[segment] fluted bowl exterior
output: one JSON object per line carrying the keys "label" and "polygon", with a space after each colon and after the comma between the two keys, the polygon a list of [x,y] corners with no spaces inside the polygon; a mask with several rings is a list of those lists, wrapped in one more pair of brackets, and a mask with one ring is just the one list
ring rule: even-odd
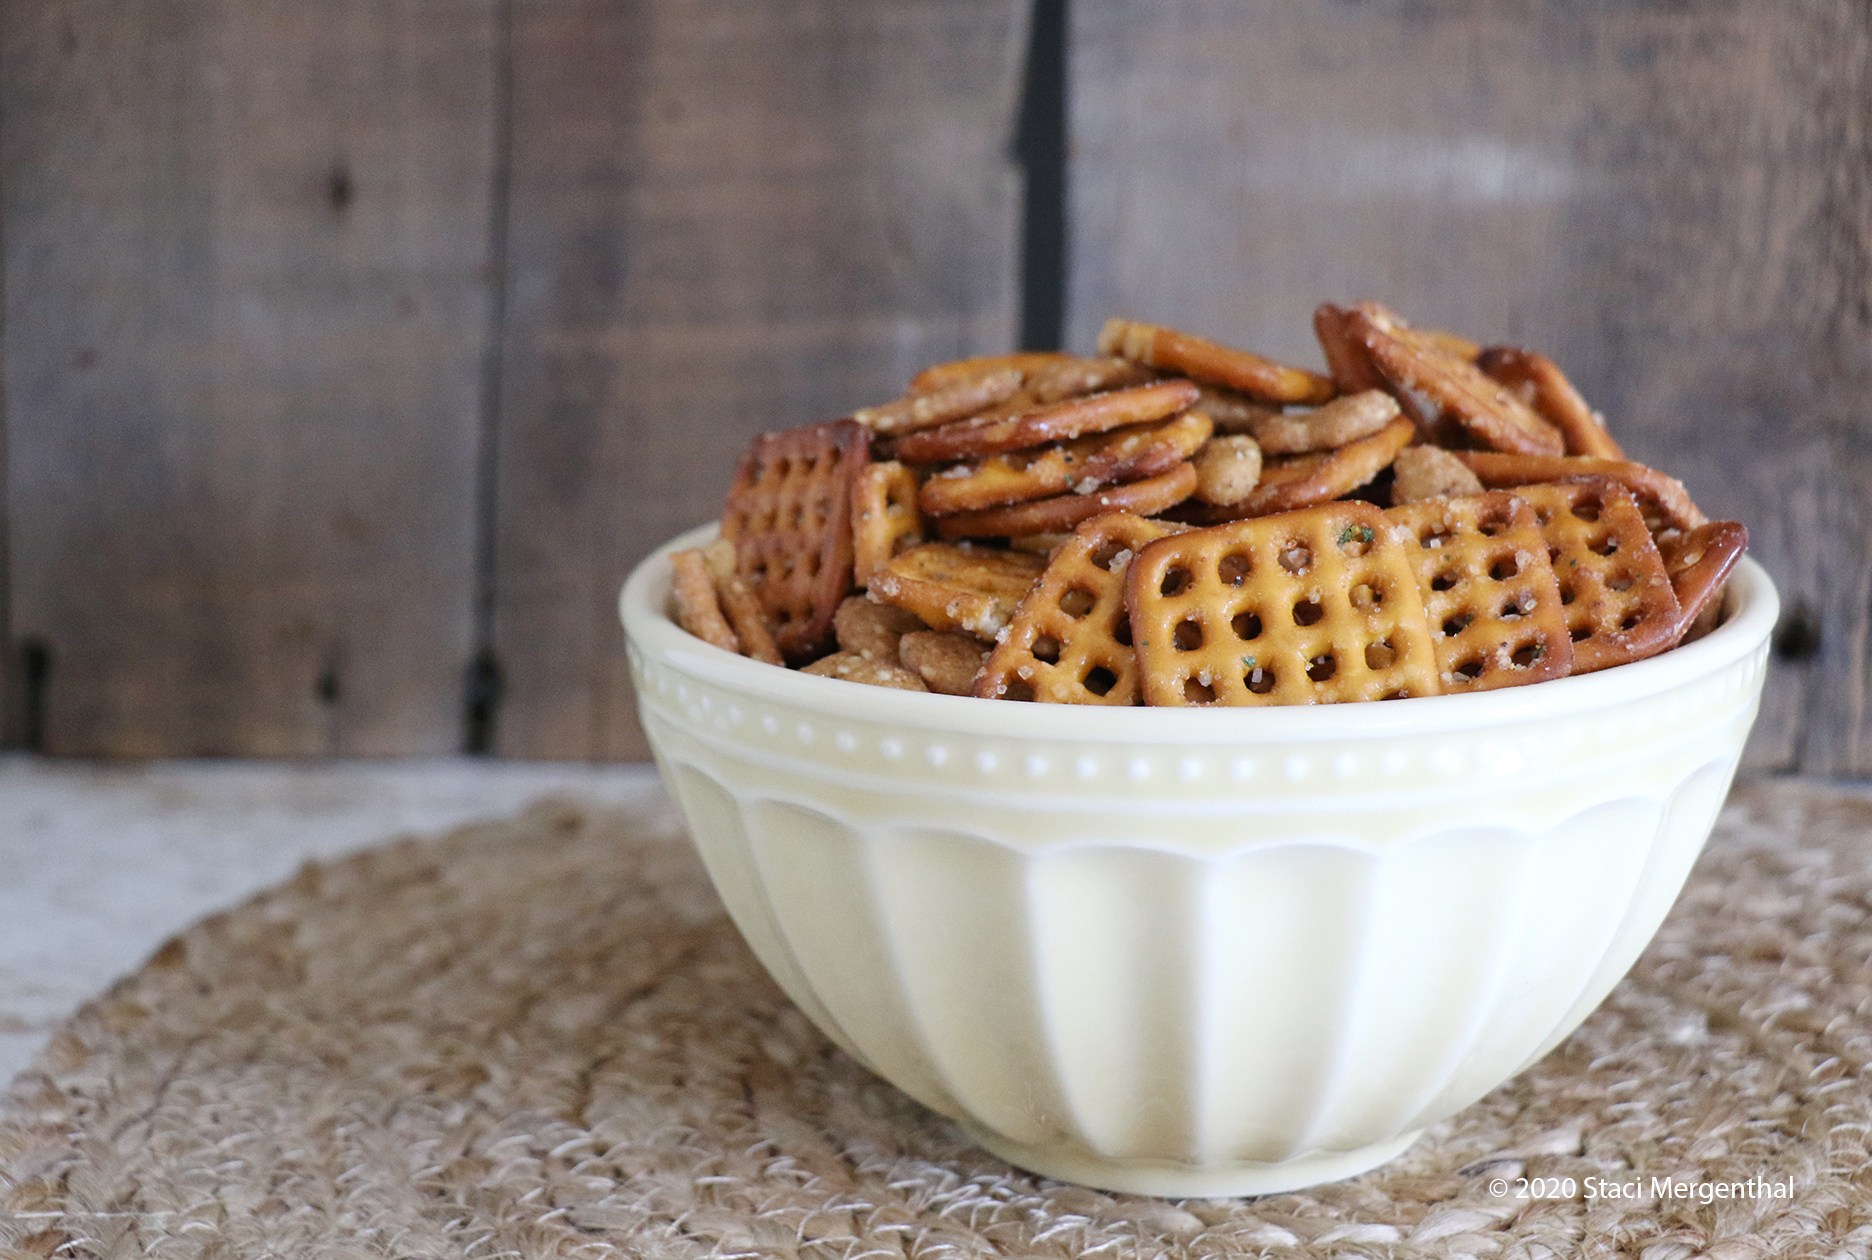
{"label": "fluted bowl exterior", "polygon": [[992,702],[870,688],[761,665],[701,643],[668,618],[669,551],[708,539],[697,530],[652,555],[628,580],[620,600],[642,720],[663,775],[732,917],[772,976],[827,1035],[859,1061],[1022,1167],[1110,1188],[1174,1195],[1267,1192],[1349,1175],[1402,1150],[1422,1127],[1459,1110],[1552,1048],[1603,999],[1655,932],[1713,825],[1758,706],[1777,601],[1765,572],[1745,559],[1731,581],[1726,622],[1707,638],[1646,662],[1538,686],[1386,703],[1274,709],[1113,709]]}

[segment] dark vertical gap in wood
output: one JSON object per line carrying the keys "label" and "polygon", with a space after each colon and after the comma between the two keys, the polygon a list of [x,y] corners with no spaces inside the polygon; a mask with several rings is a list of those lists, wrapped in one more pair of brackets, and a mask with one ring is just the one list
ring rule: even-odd
{"label": "dark vertical gap in wood", "polygon": [[1066,209],[1067,147],[1067,0],[1034,0],[1021,104],[1014,139],[1014,155],[1025,173],[1021,248],[1021,349],[1054,351],[1062,346],[1064,329],[1067,232]]}
{"label": "dark vertical gap in wood", "polygon": [[[1804,598],[1797,597],[1790,606],[1785,608],[1771,638],[1772,652],[1778,660],[1803,668],[1804,676],[1801,686],[1809,690],[1824,676],[1822,671],[1811,667],[1819,656],[1823,644],[1820,617]],[[1807,751],[1807,725],[1803,724],[1795,733],[1792,762],[1785,773],[1800,774]],[[1809,704],[1802,709],[1805,714],[1813,711]]]}
{"label": "dark vertical gap in wood", "polygon": [[19,644],[17,653],[11,655],[8,662],[10,669],[17,663],[18,683],[13,689],[17,697],[17,712],[18,746],[27,752],[44,753],[48,745],[46,730],[48,707],[47,696],[52,657],[49,645],[37,637],[26,639]]}
{"label": "dark vertical gap in wood", "polygon": [[[1835,217],[1841,256],[1833,260],[1846,286],[1836,315],[1844,326],[1834,340],[1841,354],[1833,373],[1840,377],[1865,382],[1872,376],[1872,114],[1872,5],[1861,3],[1849,7],[1850,20],[1856,27],[1846,45],[1857,52],[1848,103],[1840,111],[1848,139],[1841,174],[1846,182]],[[1834,776],[1867,774],[1869,758],[1864,746],[1866,726],[1862,716],[1852,734],[1851,754],[1845,766],[1835,761],[1824,769]],[[1795,749],[1795,773],[1814,773],[1814,722],[1810,719],[1801,724]],[[1855,708],[1860,715],[1872,700],[1864,672],[1864,655],[1847,665],[1846,678],[1858,686]],[[1865,653],[1863,629],[1872,618],[1872,607],[1858,608],[1851,630],[1858,652]],[[1803,715],[1814,713],[1813,688],[1830,684],[1823,671],[1815,669],[1808,683],[1808,702]],[[1869,541],[1862,532],[1858,541],[1862,550]],[[1854,408],[1863,419],[1865,405],[1861,402]],[[1815,621],[1816,648],[1821,629]],[[1842,458],[1841,467],[1853,467]]]}
{"label": "dark vertical gap in wood", "polygon": [[494,99],[487,260],[489,294],[487,333],[482,368],[476,461],[476,527],[473,599],[473,647],[464,682],[463,751],[471,755],[489,755],[494,751],[503,680],[495,639],[499,505],[499,450],[503,402],[505,333],[507,320],[508,252],[513,156],[514,64],[513,0],[495,0]]}
{"label": "dark vertical gap in wood", "polygon": [[[1872,377],[1872,211],[1872,128],[1867,121],[1872,103],[1872,4],[1846,5],[1843,15],[1850,29],[1835,36],[1830,47],[1851,59],[1851,70],[1840,78],[1837,93],[1824,96],[1818,114],[1824,125],[1841,129],[1836,151],[1825,165],[1825,190],[1818,209],[1821,240],[1815,252],[1816,274],[1831,285],[1825,341],[1813,347],[1807,368],[1836,383],[1865,382]],[[1832,598],[1824,579],[1812,605],[1804,594],[1785,604],[1771,643],[1777,660],[1800,667],[1795,677],[1803,694],[1792,742],[1791,774],[1838,776],[1867,773],[1865,706],[1869,699],[1863,673],[1866,656],[1865,635],[1872,609]],[[1851,486],[1864,440],[1851,433],[1834,433],[1828,442],[1835,465],[1830,475]],[[1820,553],[1833,562],[1865,548],[1864,526],[1868,519],[1862,510],[1847,517],[1845,536],[1856,536],[1857,548]],[[1839,573],[1835,590],[1843,594],[1851,585],[1851,574]],[[1806,494],[1826,493],[1818,486],[1809,485]]]}
{"label": "dark vertical gap in wood", "polygon": [[[24,746],[24,661],[15,646],[11,598],[14,576],[10,531],[11,519],[9,489],[10,485],[8,380],[6,301],[7,217],[5,211],[9,176],[4,159],[9,147],[6,142],[7,113],[4,92],[0,92],[0,750]],[[8,9],[0,6],[0,58],[5,55]]]}

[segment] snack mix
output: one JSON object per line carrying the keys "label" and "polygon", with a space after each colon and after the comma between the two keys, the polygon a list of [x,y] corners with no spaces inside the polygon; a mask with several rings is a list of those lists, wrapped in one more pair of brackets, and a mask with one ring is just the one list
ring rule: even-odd
{"label": "snack mix", "polygon": [[1453,694],[1539,682],[1640,660],[1708,632],[1720,616],[1722,584],[1747,544],[1741,524],[1706,520],[1678,481],[1625,458],[1603,423],[1549,358],[1513,346],[1482,347],[1446,332],[1413,328],[1379,303],[1319,307],[1313,320],[1330,375],[1295,368],[1168,328],[1111,319],[1094,357],[1034,352],[964,360],[918,373],[903,397],[840,420],[758,437],[737,468],[716,544],[673,556],[675,615],[688,631],[728,651],[855,683],[994,699],[1108,705],[1309,704]]}

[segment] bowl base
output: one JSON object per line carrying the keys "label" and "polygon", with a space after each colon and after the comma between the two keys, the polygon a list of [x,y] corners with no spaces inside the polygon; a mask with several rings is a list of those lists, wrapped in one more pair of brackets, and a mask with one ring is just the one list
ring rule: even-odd
{"label": "bowl base", "polygon": [[1321,1152],[1277,1162],[1239,1161],[1206,1166],[1185,1165],[1164,1161],[1107,1159],[1083,1153],[1029,1147],[964,1120],[957,1123],[972,1140],[1005,1161],[1030,1172],[1099,1189],[1171,1198],[1252,1196],[1292,1191],[1356,1176],[1400,1155],[1419,1138],[1421,1130],[1350,1151]]}

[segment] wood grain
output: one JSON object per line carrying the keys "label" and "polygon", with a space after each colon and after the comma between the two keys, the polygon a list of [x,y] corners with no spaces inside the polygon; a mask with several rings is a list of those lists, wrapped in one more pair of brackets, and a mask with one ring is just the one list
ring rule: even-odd
{"label": "wood grain", "polygon": [[514,12],[513,179],[498,489],[495,645],[507,680],[495,747],[507,756],[642,757],[614,603],[624,574],[659,541],[718,514],[736,457],[754,433],[826,419],[896,395],[912,372],[934,360],[1009,348],[1015,338],[1019,184],[1008,154],[1024,50],[1026,4],[1010,0],[843,5],[824,0],[778,5],[746,0],[672,0],[625,6],[598,0],[518,0]]}
{"label": "wood grain", "polygon": [[1678,472],[1710,515],[1745,520],[1787,603],[1805,603],[1819,618],[1818,655],[1776,666],[1748,765],[1860,776],[1872,770],[1868,669],[1872,655],[1872,301],[1872,9],[1856,0],[1799,0],[1767,7],[1710,0],[1636,4],[1383,0],[1362,3],[1189,0],[1151,6],[1082,0],[1072,10],[1073,245],[1067,344],[1088,347],[1106,315],[1158,320],[1315,365],[1307,315],[1319,300],[1380,297],[1419,322],[1545,350],[1569,371],[1633,456]]}
{"label": "wood grain", "polygon": [[0,81],[4,128],[6,315],[14,634],[50,646],[45,736],[49,751],[86,756],[406,754],[453,752],[459,738],[462,676],[470,639],[477,369],[486,339],[487,204],[491,158],[492,0],[158,0],[129,6],[98,0],[17,0],[6,7]]}
{"label": "wood grain", "polygon": [[[493,749],[523,757],[641,757],[612,600],[625,571],[660,539],[716,514],[735,456],[755,432],[824,419],[890,396],[926,362],[1011,347],[1019,324],[1021,177],[1011,155],[1032,0],[776,5],[747,0],[249,0],[11,0],[0,20],[0,355],[8,648],[0,673],[0,739],[20,733],[19,646],[46,647],[45,746],[79,756],[405,754],[453,751],[463,738],[463,669],[490,645],[506,680]],[[1811,632],[1784,634],[1748,766],[1849,776],[1872,766],[1872,27],[1863,1],[1300,0],[1181,0],[1146,6],[1079,0],[1071,7],[1068,348],[1088,349],[1107,314],[1166,322],[1315,366],[1307,315],[1321,298],[1382,297],[1419,322],[1537,347],[1562,362],[1635,456],[1679,472],[1710,514],[1737,518]]]}

